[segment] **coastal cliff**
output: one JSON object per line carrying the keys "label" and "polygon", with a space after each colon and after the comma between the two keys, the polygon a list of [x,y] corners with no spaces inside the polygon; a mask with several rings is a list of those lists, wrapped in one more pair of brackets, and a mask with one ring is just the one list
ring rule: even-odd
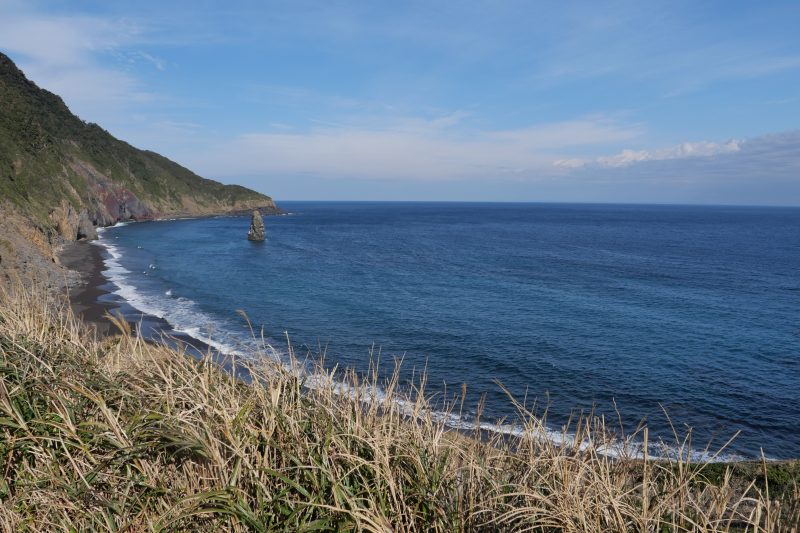
{"label": "coastal cliff", "polygon": [[8,57],[0,52],[0,196],[67,239],[77,239],[81,221],[103,226],[130,219],[141,220],[177,215],[196,215],[249,211],[259,207],[265,212],[276,211],[276,206],[270,197],[240,186],[223,184],[202,177],[157,153],[138,149],[114,137],[96,124],[85,122],[70,112],[60,97],[38,87],[25,76]]}
{"label": "coastal cliff", "polygon": [[24,268],[21,258],[41,251],[47,262],[55,262],[54,248],[65,242],[96,238],[96,227],[108,226],[120,221],[233,213],[249,213],[255,208],[266,214],[280,212],[270,197],[237,185],[227,185],[201,177],[182,166],[154,152],[138,149],[116,138],[96,124],[85,122],[71,112],[59,96],[38,87],[5,55],[0,52],[0,269],[7,269],[11,263]]}

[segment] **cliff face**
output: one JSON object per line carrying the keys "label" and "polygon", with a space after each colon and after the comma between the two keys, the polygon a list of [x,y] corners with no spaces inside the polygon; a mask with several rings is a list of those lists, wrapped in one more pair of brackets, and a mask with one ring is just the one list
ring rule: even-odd
{"label": "cliff face", "polygon": [[166,216],[215,214],[250,211],[259,207],[264,213],[277,212],[272,198],[240,186],[226,185],[202,177],[154,152],[140,150],[114,137],[97,125],[84,122],[72,113],[58,96],[42,89],[26,78],[8,57],[0,53],[0,202],[10,204],[16,211],[26,214],[51,243],[57,239],[71,240],[94,237],[94,226],[103,226],[126,220],[144,220]]}

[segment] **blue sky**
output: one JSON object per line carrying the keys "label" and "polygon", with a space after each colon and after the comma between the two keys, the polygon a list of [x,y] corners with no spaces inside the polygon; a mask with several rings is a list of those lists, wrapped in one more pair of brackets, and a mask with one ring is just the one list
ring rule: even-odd
{"label": "blue sky", "polygon": [[34,1],[0,0],[0,47],[40,86],[60,94],[73,111],[137,146],[162,153],[207,177],[244,184],[281,199],[476,200],[760,204],[800,205],[800,2],[432,2],[266,2]]}

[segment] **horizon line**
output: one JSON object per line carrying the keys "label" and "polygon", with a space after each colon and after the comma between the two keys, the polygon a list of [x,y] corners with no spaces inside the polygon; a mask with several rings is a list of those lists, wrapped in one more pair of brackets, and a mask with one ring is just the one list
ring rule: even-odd
{"label": "horizon line", "polygon": [[580,201],[516,200],[397,200],[361,199],[277,199],[271,196],[272,200],[277,204],[284,202],[329,203],[394,203],[398,204],[405,203],[432,204],[498,204],[521,205],[563,205],[628,206],[677,207],[730,207],[753,208],[771,208],[800,209],[800,205],[782,204],[748,204],[726,203],[686,203],[664,202],[602,202]]}

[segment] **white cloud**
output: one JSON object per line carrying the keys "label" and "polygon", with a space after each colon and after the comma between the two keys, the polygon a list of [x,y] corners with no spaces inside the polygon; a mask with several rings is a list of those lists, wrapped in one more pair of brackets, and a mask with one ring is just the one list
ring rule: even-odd
{"label": "white cloud", "polygon": [[579,168],[585,166],[616,167],[623,167],[647,161],[657,161],[701,157],[707,157],[738,152],[741,148],[742,141],[732,139],[725,142],[717,143],[708,141],[692,142],[685,142],[678,145],[666,148],[653,150],[636,150],[626,149],[614,155],[604,156],[589,160],[577,159],[561,159],[554,161],[553,166],[567,168]]}
{"label": "white cloud", "polygon": [[578,158],[570,158],[568,159],[558,159],[553,162],[553,166],[568,169],[580,168],[586,165],[586,161]]}
{"label": "white cloud", "polygon": [[456,135],[454,126],[464,117],[460,112],[429,120],[404,119],[382,127],[319,127],[305,133],[268,132],[250,133],[220,144],[208,151],[186,153],[182,159],[205,175],[224,177],[267,175],[304,175],[374,179],[429,179],[438,180],[524,176],[528,178],[552,168],[553,154],[582,147],[609,146],[616,142],[637,137],[643,132],[641,126],[620,124],[600,118],[543,124],[521,129],[476,133],[469,136]]}
{"label": "white cloud", "polygon": [[72,110],[82,118],[101,123],[111,122],[128,105],[154,100],[155,95],[147,91],[130,71],[131,62],[148,62],[158,69],[163,69],[163,62],[158,58],[143,51],[129,49],[141,43],[143,37],[141,28],[127,20],[113,20],[100,17],[69,15],[51,15],[33,12],[24,4],[10,3],[3,7],[3,15],[0,19],[0,49],[8,53],[29,78],[42,87],[61,96]]}
{"label": "white cloud", "polygon": [[151,54],[142,51],[138,51],[134,56],[142,59],[151,64],[160,71],[164,71],[166,69],[166,65],[165,61]]}
{"label": "white cloud", "polygon": [[738,149],[720,152],[714,156],[656,160],[652,160],[624,167],[590,167],[576,171],[576,179],[582,179],[609,177],[616,180],[617,186],[614,190],[618,192],[638,191],[639,198],[660,197],[659,201],[783,205],[800,205],[800,131],[788,131],[781,133],[748,139],[738,143]]}
{"label": "white cloud", "polygon": [[561,150],[568,147],[577,147],[591,145],[606,145],[628,140],[638,137],[644,133],[644,127],[640,124],[622,125],[617,122],[601,117],[591,117],[586,119],[565,121],[535,126],[516,130],[493,132],[487,134],[488,138],[538,151],[545,150]]}
{"label": "white cloud", "polygon": [[93,52],[114,47],[117,30],[108,21],[90,17],[44,17],[11,12],[0,19],[0,44],[3,48],[22,55],[30,61],[43,65],[65,67],[69,66],[84,65],[89,62],[89,55]]}
{"label": "white cloud", "polygon": [[[327,179],[318,176],[271,172],[237,177],[236,181],[265,191],[281,199],[381,199],[519,201],[600,202],[782,205],[800,205],[800,131],[790,131],[742,141],[739,150],[706,157],[694,157],[645,161],[621,167],[613,167],[596,165],[570,169],[539,169],[529,172],[503,174],[463,175],[463,179],[424,180],[424,175],[404,176],[408,179],[365,179],[370,177]],[[313,150],[308,157],[318,155]]]}
{"label": "white cloud", "polygon": [[[266,190],[284,189],[283,194],[302,199],[330,193],[346,197],[369,197],[369,191],[387,191],[375,197],[412,198],[578,201],[621,201],[626,202],[800,204],[800,132],[790,132],[740,141],[687,143],[667,148],[588,160],[554,157],[557,150],[593,151],[604,146],[606,135],[616,138],[637,137],[639,128],[598,121],[581,121],[547,124],[520,130],[489,132],[462,139],[434,126],[435,121],[410,120],[391,129],[319,128],[307,133],[254,133],[215,145],[210,149],[185,152],[178,159],[206,176],[233,179]],[[576,147],[575,138],[584,143]]]}

